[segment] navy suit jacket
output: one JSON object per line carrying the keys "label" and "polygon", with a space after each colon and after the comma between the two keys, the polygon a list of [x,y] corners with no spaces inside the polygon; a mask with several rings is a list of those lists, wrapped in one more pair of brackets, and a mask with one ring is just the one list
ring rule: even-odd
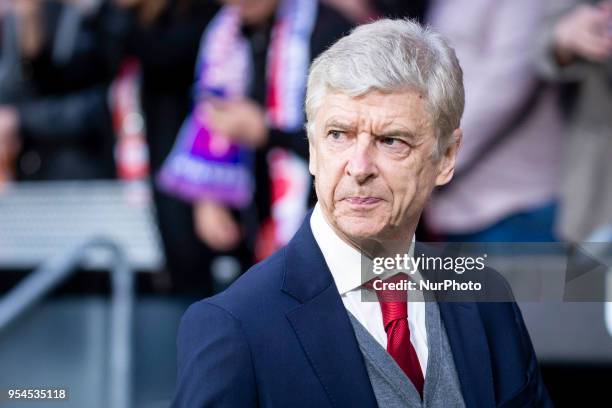
{"label": "navy suit jacket", "polygon": [[[363,359],[348,315],[323,256],[313,236],[308,218],[286,247],[249,270],[224,292],[191,305],[182,319],[178,336],[178,369],[177,388],[172,407],[251,407],[256,406],[279,407],[377,407],[376,402]],[[552,406],[540,374],[533,348],[519,309],[514,302],[481,303],[465,302],[439,302],[440,314],[446,329],[465,402],[468,407],[527,407]]]}

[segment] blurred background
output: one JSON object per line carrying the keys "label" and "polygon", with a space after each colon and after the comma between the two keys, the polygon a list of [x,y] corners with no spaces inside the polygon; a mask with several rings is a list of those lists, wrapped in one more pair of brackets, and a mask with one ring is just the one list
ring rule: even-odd
{"label": "blurred background", "polygon": [[[433,194],[416,237],[423,241],[597,243],[612,246],[612,1],[532,0],[111,0],[0,0],[0,388],[67,388],[70,399],[63,407],[168,407],[175,383],[175,337],[180,317],[190,302],[222,290],[253,264],[287,243],[315,199],[306,167],[307,151],[301,108],[308,62],[356,25],[386,16],[413,18],[447,35],[464,69],[466,108],[462,123],[464,140],[454,181]],[[612,382],[612,308],[606,302],[546,303],[521,303],[550,394],[558,406],[609,405],[612,399],[606,387]],[[305,57],[296,62],[284,57],[286,49],[296,49]],[[611,276],[600,285],[612,295]],[[288,25],[304,35],[282,34]],[[22,406],[1,398],[0,406]]]}

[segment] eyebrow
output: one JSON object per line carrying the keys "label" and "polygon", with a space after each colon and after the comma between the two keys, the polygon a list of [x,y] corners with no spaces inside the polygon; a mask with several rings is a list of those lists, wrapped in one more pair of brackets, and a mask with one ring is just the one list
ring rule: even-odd
{"label": "eyebrow", "polygon": [[[377,138],[398,137],[415,144],[421,141],[422,137],[418,136],[416,132],[404,126],[392,128],[372,135]],[[332,128],[348,132],[352,132],[356,131],[357,127],[352,121],[343,119],[336,117],[332,117],[325,122],[324,129],[328,129]]]}
{"label": "eyebrow", "polygon": [[350,121],[346,120],[344,120],[332,117],[326,121],[324,127],[325,129],[334,128],[347,131],[356,130],[357,126]]}

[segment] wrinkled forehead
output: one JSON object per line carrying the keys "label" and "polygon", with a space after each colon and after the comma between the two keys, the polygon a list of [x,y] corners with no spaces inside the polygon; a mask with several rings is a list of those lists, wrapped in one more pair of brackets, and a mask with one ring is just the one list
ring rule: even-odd
{"label": "wrinkled forehead", "polygon": [[368,130],[376,133],[385,131],[391,128],[403,129],[415,133],[428,133],[433,129],[432,116],[427,108],[427,101],[421,93],[411,90],[393,92],[370,91],[362,95],[352,96],[345,93],[334,91],[325,94],[316,112],[315,117],[316,124],[319,129],[325,129],[331,127],[342,127],[346,130]]}

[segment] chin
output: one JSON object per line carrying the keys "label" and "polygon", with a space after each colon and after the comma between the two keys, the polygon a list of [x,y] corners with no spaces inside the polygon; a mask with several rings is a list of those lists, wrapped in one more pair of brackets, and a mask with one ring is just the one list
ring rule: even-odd
{"label": "chin", "polygon": [[364,217],[343,217],[338,220],[338,227],[345,235],[355,240],[359,240],[374,239],[380,235],[384,229],[384,225]]}

